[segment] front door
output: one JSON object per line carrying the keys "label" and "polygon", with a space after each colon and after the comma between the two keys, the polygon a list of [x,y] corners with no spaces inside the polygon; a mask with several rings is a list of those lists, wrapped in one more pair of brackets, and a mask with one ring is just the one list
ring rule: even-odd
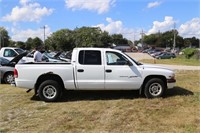
{"label": "front door", "polygon": [[135,65],[130,65],[129,62],[130,62],[126,57],[119,53],[115,52],[108,51],[105,53],[106,57],[106,62],[107,62],[105,66],[105,89],[110,90],[122,90],[127,89],[125,90],[134,89],[139,89],[141,85],[142,80],[141,79],[141,74],[138,70]]}

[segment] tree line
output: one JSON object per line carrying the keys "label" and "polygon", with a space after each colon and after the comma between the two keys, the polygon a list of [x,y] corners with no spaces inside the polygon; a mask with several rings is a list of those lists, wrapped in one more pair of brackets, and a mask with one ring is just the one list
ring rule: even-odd
{"label": "tree line", "polygon": [[44,46],[46,50],[47,49],[49,50],[66,51],[71,50],[76,47],[111,47],[113,44],[118,45],[127,45],[134,46],[131,44],[135,44],[142,43],[150,46],[161,47],[165,48],[166,47],[173,47],[173,44],[174,32],[176,32],[176,47],[182,48],[187,47],[199,47],[199,39],[195,37],[189,38],[184,38],[178,35],[178,32],[173,30],[164,32],[165,33],[158,33],[154,34],[146,35],[142,38],[133,42],[125,38],[124,38],[122,34],[114,34],[110,35],[108,32],[104,31],[97,27],[85,27],[77,28],[73,30],[67,29],[61,29],[54,32],[49,36],[47,38],[44,43],[39,37],[31,38],[32,37],[28,38],[25,42],[19,41],[14,41],[9,37],[8,32],[4,27],[0,27],[0,37],[1,47],[12,46],[14,46],[29,50],[33,49],[38,46]]}

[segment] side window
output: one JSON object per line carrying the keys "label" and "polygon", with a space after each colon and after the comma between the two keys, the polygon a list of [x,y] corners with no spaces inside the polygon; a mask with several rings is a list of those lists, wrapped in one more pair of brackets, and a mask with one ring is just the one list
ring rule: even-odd
{"label": "side window", "polygon": [[126,65],[126,64],[128,61],[128,59],[122,55],[116,52],[106,52],[106,55],[107,65]]}
{"label": "side window", "polygon": [[4,57],[13,57],[17,56],[17,53],[11,49],[5,49],[4,53]]}
{"label": "side window", "polygon": [[79,53],[79,64],[86,65],[101,65],[101,53],[100,51],[90,50],[81,50]]}

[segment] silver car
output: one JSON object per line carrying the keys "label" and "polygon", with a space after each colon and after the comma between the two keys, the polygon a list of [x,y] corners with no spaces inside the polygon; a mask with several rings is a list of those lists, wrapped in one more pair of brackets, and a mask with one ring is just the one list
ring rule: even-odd
{"label": "silver car", "polygon": [[13,59],[10,61],[7,59],[3,57],[0,57],[0,79],[1,77],[0,84],[3,80],[4,83],[9,84],[13,83],[14,81],[14,70],[15,64],[17,64],[22,57],[28,54],[25,52],[17,56]]}

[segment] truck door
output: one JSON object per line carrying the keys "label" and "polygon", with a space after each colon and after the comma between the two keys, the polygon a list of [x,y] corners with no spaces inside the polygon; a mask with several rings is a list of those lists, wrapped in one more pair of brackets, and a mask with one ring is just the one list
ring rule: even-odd
{"label": "truck door", "polygon": [[92,89],[90,90],[96,89],[103,90],[104,88],[104,67],[102,62],[103,62],[101,51],[102,50],[80,50],[79,52],[77,65],[76,66],[76,74],[77,88],[81,90],[81,89],[88,90]]}
{"label": "truck door", "polygon": [[120,90],[127,89],[125,90],[132,89],[139,89],[141,85],[142,80],[141,79],[142,76],[138,70],[135,65],[129,63],[131,62],[124,56],[120,53],[111,51],[106,51],[105,56],[106,56],[105,75],[105,89],[112,90],[112,89],[116,90],[116,89]]}

